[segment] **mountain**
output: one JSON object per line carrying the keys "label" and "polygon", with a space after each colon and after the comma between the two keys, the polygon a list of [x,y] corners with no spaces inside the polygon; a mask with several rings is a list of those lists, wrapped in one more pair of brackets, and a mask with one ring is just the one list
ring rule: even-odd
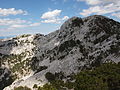
{"label": "mountain", "polygon": [[[55,74],[59,76],[63,76],[61,78],[65,80],[67,80],[70,75],[75,74],[86,68],[93,68],[102,64],[102,63],[113,62],[117,63],[120,62],[120,23],[118,22],[103,16],[97,15],[93,15],[95,16],[90,16],[85,18],[73,17],[69,19],[64,23],[63,24],[60,29],[47,35],[40,34],[30,35],[24,35],[9,39],[4,39],[0,41],[0,86],[1,84],[0,90],[4,88],[6,88],[3,90],[10,90],[14,88],[15,87],[22,86],[26,86],[32,89],[35,84],[41,86],[50,81],[45,77],[50,75],[50,73]],[[47,78],[51,79],[51,76]]]}

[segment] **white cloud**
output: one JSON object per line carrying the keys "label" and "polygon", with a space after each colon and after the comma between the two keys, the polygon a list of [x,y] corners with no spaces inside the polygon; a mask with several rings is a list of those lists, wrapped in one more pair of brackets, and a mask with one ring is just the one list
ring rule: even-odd
{"label": "white cloud", "polygon": [[70,18],[68,16],[64,16],[62,19],[62,20],[66,20]]}
{"label": "white cloud", "polygon": [[5,9],[6,8],[2,9],[4,8],[0,8],[0,16],[4,16],[13,15],[19,15],[17,14],[27,15],[27,11],[26,11],[20,10],[22,9],[16,10],[15,8],[11,8]]}
{"label": "white cloud", "polygon": [[31,27],[35,27],[40,25],[40,23],[32,23],[30,24],[14,24],[9,27],[10,28],[22,28]]}
{"label": "white cloud", "polygon": [[58,9],[51,11],[49,11],[45,13],[40,17],[43,19],[47,19],[56,18],[54,17],[59,16],[62,10],[56,10]]}
{"label": "white cloud", "polygon": [[40,17],[45,20],[40,21],[43,23],[54,23],[58,24],[65,20],[69,18],[68,16],[64,16],[63,18],[59,18],[60,14],[61,14],[62,10],[56,10],[58,9],[55,10],[46,12]]}
{"label": "white cloud", "polygon": [[77,0],[78,2],[82,2],[80,1],[84,2],[89,5],[98,5],[102,4],[103,5],[111,3],[115,3],[119,1],[120,0]]}
{"label": "white cloud", "polygon": [[99,0],[86,0],[88,4],[93,5],[100,4],[102,2]]}
{"label": "white cloud", "polygon": [[63,2],[67,2],[67,0],[63,0]]}
{"label": "white cloud", "polygon": [[58,19],[48,19],[40,22],[45,23],[61,23],[57,21],[59,20]]}
{"label": "white cloud", "polygon": [[[83,0],[89,5],[93,5],[91,6],[87,9],[83,9],[81,13],[80,11],[80,15],[87,16],[94,14],[100,15],[109,14],[113,16],[114,16],[118,17],[115,15],[113,15],[113,13],[118,12],[120,12],[120,1],[118,0]],[[82,0],[77,0],[80,1],[84,1]],[[92,2],[95,1],[97,2]]]}
{"label": "white cloud", "polygon": [[57,0],[50,0],[54,3],[52,4],[56,4],[54,5],[58,4]]}
{"label": "white cloud", "polygon": [[112,16],[114,16],[118,18],[120,18],[120,12],[116,13],[113,13]]}
{"label": "white cloud", "polygon": [[39,26],[41,24],[39,23],[32,23],[28,26],[34,27],[32,26]]}
{"label": "white cloud", "polygon": [[120,11],[120,6],[114,5],[116,4],[110,3],[112,4],[109,4],[105,6],[95,6],[91,7],[88,9],[84,9],[80,14],[84,16],[87,16],[93,14],[97,14],[101,15],[106,14],[113,13],[117,11]]}
{"label": "white cloud", "polygon": [[67,16],[62,17],[64,18],[60,18],[48,19],[40,22],[45,23],[55,23],[57,24],[62,23],[60,22],[66,20],[70,17]]}
{"label": "white cloud", "polygon": [[102,3],[102,0],[77,0],[78,2],[83,1],[90,5],[96,5]]}
{"label": "white cloud", "polygon": [[10,28],[24,28],[28,26],[26,25],[14,24],[15,25],[11,25]]}
{"label": "white cloud", "polygon": [[0,26],[5,26],[9,25],[16,24],[29,23],[25,20],[22,20],[18,18],[19,19],[12,19],[6,18],[4,19],[0,19]]}
{"label": "white cloud", "polygon": [[38,22],[33,23],[29,21],[18,19],[20,18],[16,19],[12,19],[6,18],[4,19],[0,19],[0,26],[5,26],[10,29],[17,28],[22,28],[31,27],[35,27],[40,25],[40,23]]}

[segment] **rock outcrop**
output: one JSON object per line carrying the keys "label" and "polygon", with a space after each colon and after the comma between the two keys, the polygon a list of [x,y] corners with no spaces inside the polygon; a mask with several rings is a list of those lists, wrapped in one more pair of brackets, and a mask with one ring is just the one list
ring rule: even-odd
{"label": "rock outcrop", "polygon": [[2,68],[3,66],[8,68],[12,74],[17,76],[15,82],[11,83],[13,84],[4,89],[7,90],[19,86],[27,86],[31,88],[32,88],[34,84],[41,85],[45,84],[48,80],[44,77],[47,72],[54,73],[61,73],[61,71],[65,78],[66,77],[74,73],[80,72],[81,70],[85,68],[89,68],[97,66],[103,63],[109,62],[113,62],[117,63],[120,62],[120,23],[106,17],[98,15],[93,15],[95,16],[90,16],[85,18],[73,17],[68,20],[61,26],[60,30],[58,30],[47,35],[38,34],[34,35],[25,35],[14,38],[9,39],[0,41],[0,54],[1,64]]}

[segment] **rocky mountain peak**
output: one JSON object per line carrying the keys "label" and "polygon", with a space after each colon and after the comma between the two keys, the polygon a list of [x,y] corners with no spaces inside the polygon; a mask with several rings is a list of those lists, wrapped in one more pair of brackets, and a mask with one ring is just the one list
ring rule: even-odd
{"label": "rocky mountain peak", "polygon": [[80,27],[83,23],[82,18],[77,17],[73,17],[69,19],[64,23],[63,24],[60,29],[63,30],[73,27]]}
{"label": "rocky mountain peak", "polygon": [[85,24],[89,25],[87,26],[94,29],[94,30],[103,29],[100,31],[103,31],[109,34],[113,32],[113,33],[116,32],[116,25],[117,27],[117,32],[118,30],[119,32],[118,27],[120,28],[120,23],[115,21],[114,20],[104,16],[98,15],[92,15],[94,16],[90,16],[82,19],[84,23]]}
{"label": "rocky mountain peak", "polygon": [[57,74],[62,72],[65,78],[66,77],[74,73],[75,74],[85,68],[89,68],[94,67],[106,62],[120,62],[120,23],[106,17],[98,15],[93,15],[95,16],[90,16],[85,18],[73,17],[69,19],[64,23],[63,24],[60,29],[47,35],[35,34],[37,35],[25,35],[8,40],[2,40],[0,44],[0,51],[1,55],[0,60],[2,60],[1,65],[2,66],[7,67],[10,69],[11,73],[15,74],[20,77],[19,78],[17,77],[18,81],[13,83],[10,87],[6,88],[6,90],[8,90],[15,87],[25,85],[32,88],[34,84],[40,85],[46,83],[47,81],[45,77],[46,73],[50,72],[54,74],[57,73]]}

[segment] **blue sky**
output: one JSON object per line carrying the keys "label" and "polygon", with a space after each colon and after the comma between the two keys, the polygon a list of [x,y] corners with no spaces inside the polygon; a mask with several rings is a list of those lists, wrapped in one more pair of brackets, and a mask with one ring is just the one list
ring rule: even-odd
{"label": "blue sky", "polygon": [[120,1],[118,0],[0,0],[0,36],[11,36],[25,34],[33,34],[38,33],[47,34],[58,29],[64,21],[73,16],[84,17],[85,17],[96,14],[100,15],[104,15],[119,21],[120,17]]}

